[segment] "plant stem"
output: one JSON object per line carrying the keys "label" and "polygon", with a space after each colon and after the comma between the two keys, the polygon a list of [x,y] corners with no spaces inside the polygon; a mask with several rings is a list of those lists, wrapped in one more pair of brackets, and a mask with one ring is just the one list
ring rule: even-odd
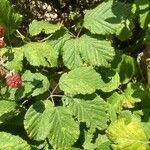
{"label": "plant stem", "polygon": [[50,95],[53,97],[63,97],[63,95]]}
{"label": "plant stem", "polygon": [[42,42],[43,42],[49,39],[52,35],[50,35],[46,37],[43,39],[39,41]]}
{"label": "plant stem", "polygon": [[82,25],[78,33],[77,34],[76,38],[78,38],[83,28],[83,25]]}
{"label": "plant stem", "polygon": [[16,30],[19,35],[24,42],[25,37],[24,34],[23,36],[19,30]]}
{"label": "plant stem", "polygon": [[52,95],[53,95],[59,85],[58,82],[52,91],[51,94]]}

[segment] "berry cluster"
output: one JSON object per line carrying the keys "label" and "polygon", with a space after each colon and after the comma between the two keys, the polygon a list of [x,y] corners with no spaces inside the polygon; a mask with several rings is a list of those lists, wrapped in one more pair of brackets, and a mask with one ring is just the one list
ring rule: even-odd
{"label": "berry cluster", "polygon": [[5,43],[3,39],[4,31],[4,29],[2,25],[0,25],[0,48],[3,48],[5,45]]}
{"label": "berry cluster", "polygon": [[[19,74],[17,73],[13,73],[8,70],[7,69],[3,67],[3,63],[8,59],[5,58],[0,58],[0,76],[5,76],[7,85],[12,88],[17,88],[22,84],[22,80]],[[5,45],[5,43],[3,39],[4,33],[4,29],[2,25],[0,25],[0,48],[3,48]]]}
{"label": "berry cluster", "polygon": [[18,73],[14,73],[14,74],[7,75],[6,78],[6,82],[8,86],[12,88],[16,88],[20,86],[22,84],[22,80],[19,74]]}

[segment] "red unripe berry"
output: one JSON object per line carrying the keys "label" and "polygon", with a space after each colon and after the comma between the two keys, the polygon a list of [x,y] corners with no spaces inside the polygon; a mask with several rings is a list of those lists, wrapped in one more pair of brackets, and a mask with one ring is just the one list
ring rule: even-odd
{"label": "red unripe berry", "polygon": [[3,38],[0,38],[0,48],[3,48],[5,46],[5,42],[4,42]]}
{"label": "red unripe berry", "polygon": [[22,84],[22,80],[19,74],[17,72],[16,74],[10,75],[9,74],[6,78],[6,82],[9,87],[13,88],[17,88]]}
{"label": "red unripe berry", "polygon": [[2,25],[0,25],[0,38],[3,37],[4,33],[4,29]]}

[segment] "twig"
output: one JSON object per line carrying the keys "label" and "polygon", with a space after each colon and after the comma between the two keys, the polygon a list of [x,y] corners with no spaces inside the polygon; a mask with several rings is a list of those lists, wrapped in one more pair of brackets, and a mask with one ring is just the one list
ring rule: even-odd
{"label": "twig", "polygon": [[64,95],[54,95],[54,93],[59,85],[58,82],[57,84],[52,91],[53,92],[49,91],[50,93],[50,97],[49,95],[48,100],[50,98],[54,106],[54,103],[55,105],[53,97],[62,97]]}
{"label": "twig", "polygon": [[49,39],[52,35],[50,35],[46,37],[43,39],[39,41],[42,42],[43,42]]}
{"label": "twig", "polygon": [[76,38],[79,37],[80,34],[83,28],[83,25],[82,25],[78,33],[77,34]]}
{"label": "twig", "polygon": [[57,83],[57,84],[54,88],[51,93],[51,95],[53,95],[59,85],[59,83]]}
{"label": "twig", "polygon": [[137,61],[139,72],[141,76],[143,82],[146,83],[145,79],[143,75],[141,67],[141,63],[140,62],[142,61],[142,57],[143,53],[139,53],[141,54],[138,54]]}
{"label": "twig", "polygon": [[24,42],[25,37],[24,34],[23,36],[19,30],[16,30],[19,35]]}
{"label": "twig", "polygon": [[50,95],[53,97],[63,97],[63,95]]}
{"label": "twig", "polygon": [[21,38],[24,43],[28,43],[30,40],[30,39],[26,37],[18,30],[16,30],[16,31]]}

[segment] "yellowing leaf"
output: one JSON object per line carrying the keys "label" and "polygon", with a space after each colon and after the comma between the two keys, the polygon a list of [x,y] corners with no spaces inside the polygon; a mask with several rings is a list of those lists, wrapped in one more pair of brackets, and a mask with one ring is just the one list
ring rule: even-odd
{"label": "yellowing leaf", "polygon": [[142,127],[138,121],[133,121],[128,124],[125,123],[124,119],[119,119],[110,125],[107,130],[107,133],[110,138],[114,143],[112,146],[113,150],[146,150],[148,145],[148,140],[144,131]]}

